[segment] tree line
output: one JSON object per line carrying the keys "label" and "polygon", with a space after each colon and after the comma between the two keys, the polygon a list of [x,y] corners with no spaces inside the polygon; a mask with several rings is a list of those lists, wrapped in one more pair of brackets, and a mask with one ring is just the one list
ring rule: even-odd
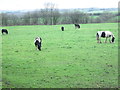
{"label": "tree line", "polygon": [[1,22],[3,26],[18,25],[48,25],[65,24],[73,24],[77,23],[79,24],[94,23],[104,23],[108,22],[109,23],[114,22],[118,22],[118,18],[116,18],[120,15],[119,14],[110,12],[106,12],[108,11],[101,13],[87,13],[76,10],[70,11],[60,12],[55,6],[55,4],[47,3],[46,5],[45,3],[45,8],[43,9],[33,11],[18,13],[20,14],[8,13],[1,13],[1,16],[0,14],[2,21],[3,22]]}

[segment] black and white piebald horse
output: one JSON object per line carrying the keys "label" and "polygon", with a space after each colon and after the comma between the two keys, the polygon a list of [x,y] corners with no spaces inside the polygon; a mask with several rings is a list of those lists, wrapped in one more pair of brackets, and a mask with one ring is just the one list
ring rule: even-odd
{"label": "black and white piebald horse", "polygon": [[64,27],[61,27],[61,30],[64,31]]}
{"label": "black and white piebald horse", "polygon": [[41,37],[36,37],[34,41],[34,43],[37,48],[37,50],[41,51],[41,47],[42,41]]}
{"label": "black and white piebald horse", "polygon": [[2,34],[8,34],[8,33],[7,29],[3,29],[1,30]]}
{"label": "black and white piebald horse", "polygon": [[79,30],[80,26],[79,24],[73,24],[75,25],[75,29],[78,28]]}
{"label": "black and white piebald horse", "polygon": [[105,43],[106,43],[108,38],[109,38],[109,42],[112,43],[116,42],[115,41],[115,38],[112,32],[108,31],[98,31],[96,35],[97,43],[103,43],[101,41],[101,37],[104,38],[106,38]]}

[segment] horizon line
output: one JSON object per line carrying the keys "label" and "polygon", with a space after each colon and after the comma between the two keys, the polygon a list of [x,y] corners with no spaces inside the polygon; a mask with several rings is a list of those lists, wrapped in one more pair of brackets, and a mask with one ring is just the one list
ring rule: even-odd
{"label": "horizon line", "polygon": [[[107,7],[109,8],[103,7],[88,7],[84,8],[56,8],[60,10],[65,9],[91,9],[89,8],[93,9],[91,8],[95,9],[93,8],[102,9],[110,9],[111,8],[118,9],[118,7]],[[1,11],[23,11],[21,10],[26,11],[32,10],[30,11],[35,10],[40,10],[45,8],[37,8],[35,9],[20,9],[16,10],[18,9],[14,10],[10,9],[4,10],[0,10]]]}

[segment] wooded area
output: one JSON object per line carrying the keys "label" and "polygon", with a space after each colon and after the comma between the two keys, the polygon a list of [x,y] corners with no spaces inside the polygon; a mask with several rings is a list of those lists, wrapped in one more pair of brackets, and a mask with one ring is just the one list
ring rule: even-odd
{"label": "wooded area", "polygon": [[72,24],[77,23],[81,24],[92,23],[111,23],[118,22],[118,18],[119,14],[114,12],[105,11],[101,13],[97,12],[99,13],[86,13],[79,10],[68,11],[60,12],[59,9],[56,8],[55,4],[50,3],[46,3],[45,6],[45,8],[43,9],[31,11],[26,12],[22,12],[18,14],[10,13],[1,13],[2,19],[2,24],[3,26],[20,25],[48,25],[65,24]]}

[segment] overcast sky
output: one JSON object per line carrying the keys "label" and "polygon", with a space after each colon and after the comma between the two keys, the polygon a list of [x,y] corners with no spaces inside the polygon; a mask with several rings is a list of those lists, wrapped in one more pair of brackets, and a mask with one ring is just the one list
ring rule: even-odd
{"label": "overcast sky", "polygon": [[50,2],[48,3],[52,3],[56,4],[57,8],[61,9],[66,8],[64,9],[68,8],[66,9],[73,8],[89,8],[93,7],[100,8],[117,8],[118,6],[118,4],[119,0],[0,0],[0,10],[22,10],[35,9],[39,9],[44,8],[44,4]]}

